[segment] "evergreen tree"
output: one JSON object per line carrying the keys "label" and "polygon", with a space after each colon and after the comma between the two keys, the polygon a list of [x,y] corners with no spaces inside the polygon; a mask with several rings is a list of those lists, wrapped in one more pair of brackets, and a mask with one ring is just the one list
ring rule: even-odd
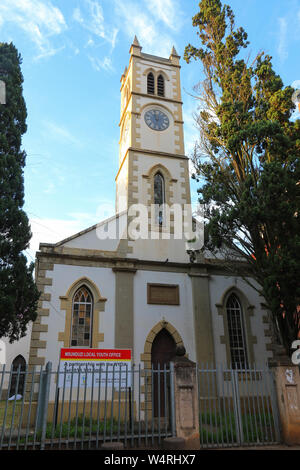
{"label": "evergreen tree", "polygon": [[[200,137],[194,151],[195,178],[201,182],[200,199],[205,208],[207,248],[223,257],[225,266],[230,272],[242,275],[265,298],[265,303],[271,314],[274,335],[273,339],[282,344],[288,353],[299,332],[300,272],[300,120],[292,121],[291,117],[295,107],[291,99],[294,90],[290,87],[284,87],[282,80],[273,70],[270,56],[260,52],[251,64],[243,52],[249,44],[247,34],[242,27],[236,29],[233,11],[219,0],[202,0],[199,5],[200,11],[193,17],[193,26],[197,28],[203,47],[197,48],[189,44],[185,50],[185,60],[189,63],[192,58],[202,62],[204,79],[196,88],[200,102],[200,110],[197,119]],[[250,282],[249,275],[258,283]]]}
{"label": "evergreen tree", "polygon": [[0,337],[7,336],[11,343],[25,335],[28,322],[35,320],[39,294],[32,275],[34,265],[27,266],[27,261],[23,252],[29,245],[31,234],[28,218],[22,209],[24,202],[24,192],[23,169],[25,165],[26,152],[20,148],[22,136],[26,131],[26,120],[27,114],[26,107],[22,92],[23,77],[21,71],[21,57],[13,44],[0,43],[0,79],[6,84],[6,104],[0,104]]}

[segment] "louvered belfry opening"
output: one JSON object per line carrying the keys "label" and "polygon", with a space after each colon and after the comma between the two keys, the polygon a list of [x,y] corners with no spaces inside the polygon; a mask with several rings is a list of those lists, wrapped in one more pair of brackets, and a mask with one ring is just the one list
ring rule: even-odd
{"label": "louvered belfry opening", "polygon": [[164,79],[162,75],[159,75],[157,81],[157,94],[160,96],[164,96]]}
{"label": "louvered belfry opening", "polygon": [[150,94],[154,94],[155,91],[154,76],[152,73],[153,72],[150,72],[147,77],[147,93]]}
{"label": "louvered belfry opening", "polygon": [[154,201],[156,213],[156,218],[159,225],[163,225],[163,206],[165,202],[165,194],[164,179],[160,172],[157,172],[154,178]]}

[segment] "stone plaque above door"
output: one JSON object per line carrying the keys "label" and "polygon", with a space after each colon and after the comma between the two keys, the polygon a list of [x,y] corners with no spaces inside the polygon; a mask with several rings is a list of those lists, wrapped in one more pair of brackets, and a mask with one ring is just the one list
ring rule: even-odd
{"label": "stone plaque above door", "polygon": [[180,305],[179,294],[179,285],[163,284],[149,284],[148,282],[147,287],[147,304],[168,305]]}

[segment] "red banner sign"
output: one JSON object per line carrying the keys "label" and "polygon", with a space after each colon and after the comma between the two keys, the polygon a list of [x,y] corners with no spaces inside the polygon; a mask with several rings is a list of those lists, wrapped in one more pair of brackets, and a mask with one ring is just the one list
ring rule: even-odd
{"label": "red banner sign", "polygon": [[110,362],[115,361],[131,361],[131,350],[117,349],[98,349],[76,348],[61,348],[60,360],[69,361],[106,361]]}

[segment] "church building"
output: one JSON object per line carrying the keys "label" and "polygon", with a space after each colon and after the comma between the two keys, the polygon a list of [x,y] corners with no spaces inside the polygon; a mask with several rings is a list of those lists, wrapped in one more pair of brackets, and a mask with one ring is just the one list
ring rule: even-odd
{"label": "church building", "polygon": [[[131,349],[133,363],[146,367],[159,364],[163,367],[174,356],[177,346],[184,346],[188,358],[201,364],[247,365],[265,362],[272,356],[266,313],[261,306],[262,298],[242,278],[229,276],[222,265],[207,255],[183,235],[178,236],[187,224],[176,215],[190,206],[189,158],[185,155],[180,76],[180,57],[173,46],[169,59],[143,53],[136,36],[130,50],[130,60],[121,78],[120,140],[119,145],[119,166],[116,178],[116,212],[115,216],[55,244],[41,243],[36,262],[36,281],[41,294],[37,318],[32,327],[29,357],[29,366],[44,365],[49,361],[57,368],[60,348]],[[137,223],[137,207],[144,215]],[[137,232],[142,233],[140,237],[135,236]]]}

